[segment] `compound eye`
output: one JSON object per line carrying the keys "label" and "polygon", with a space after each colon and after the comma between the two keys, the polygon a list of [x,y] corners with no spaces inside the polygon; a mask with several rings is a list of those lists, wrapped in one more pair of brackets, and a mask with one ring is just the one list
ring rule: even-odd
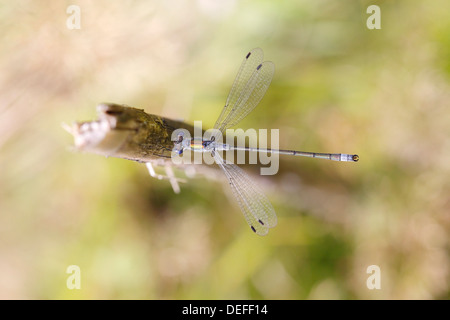
{"label": "compound eye", "polygon": [[182,142],[184,138],[184,134],[182,132],[178,134],[178,137],[177,142],[180,143]]}

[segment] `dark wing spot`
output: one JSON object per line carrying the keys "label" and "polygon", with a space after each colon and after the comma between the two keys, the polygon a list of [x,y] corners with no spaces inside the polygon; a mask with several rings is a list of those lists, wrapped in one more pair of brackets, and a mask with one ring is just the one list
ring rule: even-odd
{"label": "dark wing spot", "polygon": [[258,65],[259,66],[255,69],[258,70],[262,67],[262,64]]}
{"label": "dark wing spot", "polygon": [[262,225],[264,225],[264,223],[260,220],[257,221]]}
{"label": "dark wing spot", "polygon": [[256,230],[252,225],[251,228],[253,231],[254,232],[256,233]]}
{"label": "dark wing spot", "polygon": [[249,52],[246,57],[247,60],[251,54],[251,52]]}

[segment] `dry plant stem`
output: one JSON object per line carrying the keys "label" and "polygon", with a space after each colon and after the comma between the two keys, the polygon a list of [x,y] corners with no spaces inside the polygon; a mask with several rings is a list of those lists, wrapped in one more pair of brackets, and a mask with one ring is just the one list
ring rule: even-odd
{"label": "dry plant stem", "polygon": [[154,162],[158,160],[165,162],[171,160],[171,154],[174,144],[171,140],[173,131],[180,128],[187,129],[193,136],[193,126],[180,121],[176,121],[144,112],[143,110],[111,103],[104,103],[97,106],[99,120],[88,122],[81,122],[75,123],[71,126],[64,125],[64,128],[74,136],[76,148],[81,151],[90,152],[107,156],[121,158],[141,162]]}

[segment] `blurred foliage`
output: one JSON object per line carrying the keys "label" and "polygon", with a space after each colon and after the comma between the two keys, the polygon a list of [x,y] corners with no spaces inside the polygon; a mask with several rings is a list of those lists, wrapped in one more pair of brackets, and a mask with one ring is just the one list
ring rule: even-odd
{"label": "blurred foliage", "polygon": [[[449,260],[448,256],[450,149],[449,83],[450,79],[450,2],[442,0],[430,2],[394,1],[153,1],[76,1],[81,9],[81,30],[69,30],[66,26],[68,1],[45,3],[22,0],[0,6],[0,102],[0,298],[51,299],[376,299],[449,299]],[[257,167],[247,167],[272,201],[280,224],[264,238],[252,234],[219,175],[212,180],[200,175],[183,184],[181,195],[174,195],[168,183],[151,178],[143,165],[120,159],[111,159],[70,151],[71,137],[61,129],[60,122],[94,119],[96,104],[107,101],[143,108],[148,112],[187,121],[204,120],[204,125],[213,126],[244,55],[253,47],[261,47],[277,67],[273,82],[260,106],[242,123],[241,128],[280,128],[280,147],[320,152],[358,153],[362,159],[357,164],[334,163],[312,159],[280,157],[280,172],[275,176],[257,176]],[[366,29],[367,7],[377,3],[381,9],[381,30]],[[81,290],[68,290],[66,268],[73,264],[81,266]],[[381,291],[366,288],[367,266],[381,266]]]}

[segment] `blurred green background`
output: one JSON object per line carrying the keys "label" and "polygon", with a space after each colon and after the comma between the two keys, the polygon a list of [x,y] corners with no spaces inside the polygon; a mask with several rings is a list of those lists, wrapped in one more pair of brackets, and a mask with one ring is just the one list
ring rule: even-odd
{"label": "blurred green background", "polygon": [[[2,4],[0,15],[0,298],[5,299],[442,299],[449,299],[450,125],[450,2],[442,0],[430,2],[396,1],[186,1],[81,1],[15,1]],[[322,152],[358,153],[362,159],[355,164],[282,156],[277,176],[258,176],[258,166],[246,167],[273,203],[280,223],[263,238],[251,233],[225,182],[198,175],[181,186],[181,195],[175,195],[168,182],[151,178],[143,164],[70,151],[73,140],[60,126],[61,122],[96,119],[95,106],[104,101],[131,105],[152,113],[186,121],[203,120],[205,126],[214,126],[244,55],[253,47],[261,47],[276,66],[275,78],[262,102],[239,127],[280,129],[280,148]],[[373,3],[381,7],[381,30],[368,30],[366,8]],[[75,4],[81,8],[81,30],[71,30],[66,27],[68,5]],[[78,265],[81,270],[81,290],[69,290],[66,285],[68,265]],[[381,290],[369,290],[366,285],[369,265],[379,265],[381,272]]]}

